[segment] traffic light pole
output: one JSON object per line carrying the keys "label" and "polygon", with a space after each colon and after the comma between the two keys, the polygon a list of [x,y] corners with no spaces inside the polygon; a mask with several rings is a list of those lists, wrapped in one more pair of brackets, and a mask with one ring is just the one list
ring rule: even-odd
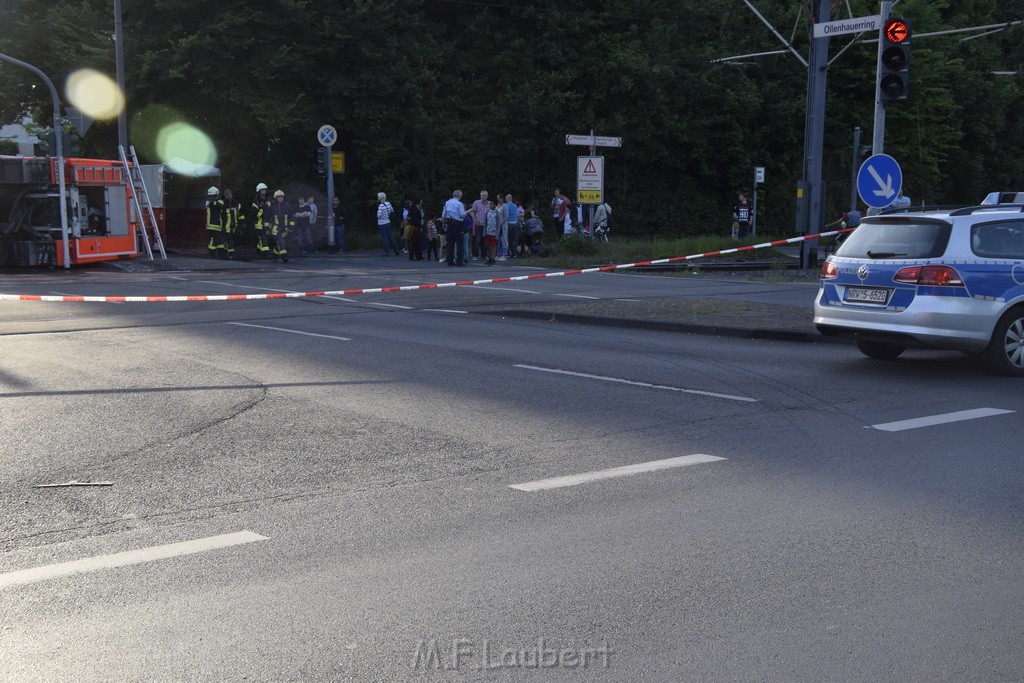
{"label": "traffic light pole", "polygon": [[[882,98],[881,83],[882,55],[884,48],[884,40],[879,40],[876,81],[876,97],[873,128],[872,155],[884,154],[885,127],[886,121],[886,111],[884,102]],[[891,14],[893,4],[891,0],[883,0],[880,11],[881,25],[884,26]]]}
{"label": "traffic light pole", "polygon": [[69,229],[67,211],[67,193],[65,185],[65,176],[63,146],[63,137],[61,127],[61,107],[58,93],[51,80],[37,67],[7,55],[0,53],[0,59],[28,70],[40,77],[48,88],[52,98],[54,131],[59,201],[64,267],[70,269]]}
{"label": "traffic light pole", "polygon": [[335,236],[334,213],[333,201],[334,197],[334,180],[332,152],[332,147],[325,148],[326,193],[327,197],[326,209],[327,241],[328,251],[337,246]]}
{"label": "traffic light pole", "polygon": [[[805,206],[806,213],[797,218],[805,234],[818,232],[824,223],[824,186],[822,176],[828,54],[829,38],[812,38],[808,72],[808,90],[807,113],[805,128],[805,145],[804,172],[801,186],[807,189],[806,205],[798,201],[798,207]],[[817,239],[801,242],[801,269],[813,268],[817,260]],[[824,23],[830,20],[831,0],[813,0],[814,23]]]}
{"label": "traffic light pole", "polygon": [[857,210],[857,201],[858,195],[857,180],[860,164],[861,129],[858,125],[854,130],[853,149],[851,167],[851,185],[850,208],[851,212]]}

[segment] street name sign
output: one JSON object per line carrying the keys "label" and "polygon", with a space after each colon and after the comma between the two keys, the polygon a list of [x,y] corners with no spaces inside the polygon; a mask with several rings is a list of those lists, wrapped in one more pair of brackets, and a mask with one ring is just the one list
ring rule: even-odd
{"label": "street name sign", "polygon": [[860,198],[869,206],[875,208],[884,208],[892,204],[901,188],[903,180],[901,168],[898,163],[893,157],[883,154],[878,154],[870,157],[862,164],[857,177],[857,187]]}
{"label": "street name sign", "polygon": [[577,166],[577,202],[581,204],[599,204],[603,202],[604,177],[604,158],[600,156],[579,156]]}
{"label": "street name sign", "polygon": [[608,147],[622,147],[622,137],[617,137],[597,136],[568,134],[565,139],[567,145],[576,145]]}
{"label": "street name sign", "polygon": [[870,31],[877,32],[881,30],[882,22],[880,15],[874,15],[814,24],[814,38],[819,38]]}

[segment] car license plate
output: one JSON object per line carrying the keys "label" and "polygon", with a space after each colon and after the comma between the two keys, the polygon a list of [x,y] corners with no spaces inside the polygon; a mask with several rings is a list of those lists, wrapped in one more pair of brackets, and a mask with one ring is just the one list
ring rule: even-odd
{"label": "car license plate", "polygon": [[845,301],[849,302],[878,304],[883,305],[887,303],[890,291],[886,289],[860,288],[855,288],[851,287],[846,289],[845,297]]}

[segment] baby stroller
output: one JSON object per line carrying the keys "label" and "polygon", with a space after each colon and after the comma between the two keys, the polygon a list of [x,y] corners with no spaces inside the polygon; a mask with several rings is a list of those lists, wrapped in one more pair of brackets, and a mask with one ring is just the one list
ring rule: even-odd
{"label": "baby stroller", "polygon": [[532,219],[526,223],[525,242],[529,250],[530,254],[537,255],[541,253],[542,243],[543,227],[539,220]]}

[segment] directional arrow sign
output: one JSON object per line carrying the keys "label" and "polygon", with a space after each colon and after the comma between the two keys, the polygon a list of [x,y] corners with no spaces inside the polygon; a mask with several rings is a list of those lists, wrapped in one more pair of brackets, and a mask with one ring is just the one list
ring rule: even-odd
{"label": "directional arrow sign", "polygon": [[574,145],[610,147],[622,147],[622,137],[595,136],[568,134],[566,140],[566,145]]}
{"label": "directional arrow sign", "polygon": [[903,179],[901,169],[897,161],[890,156],[882,154],[869,157],[862,165],[857,176],[857,187],[860,197],[868,206],[876,208],[885,208],[893,202],[902,186]]}

